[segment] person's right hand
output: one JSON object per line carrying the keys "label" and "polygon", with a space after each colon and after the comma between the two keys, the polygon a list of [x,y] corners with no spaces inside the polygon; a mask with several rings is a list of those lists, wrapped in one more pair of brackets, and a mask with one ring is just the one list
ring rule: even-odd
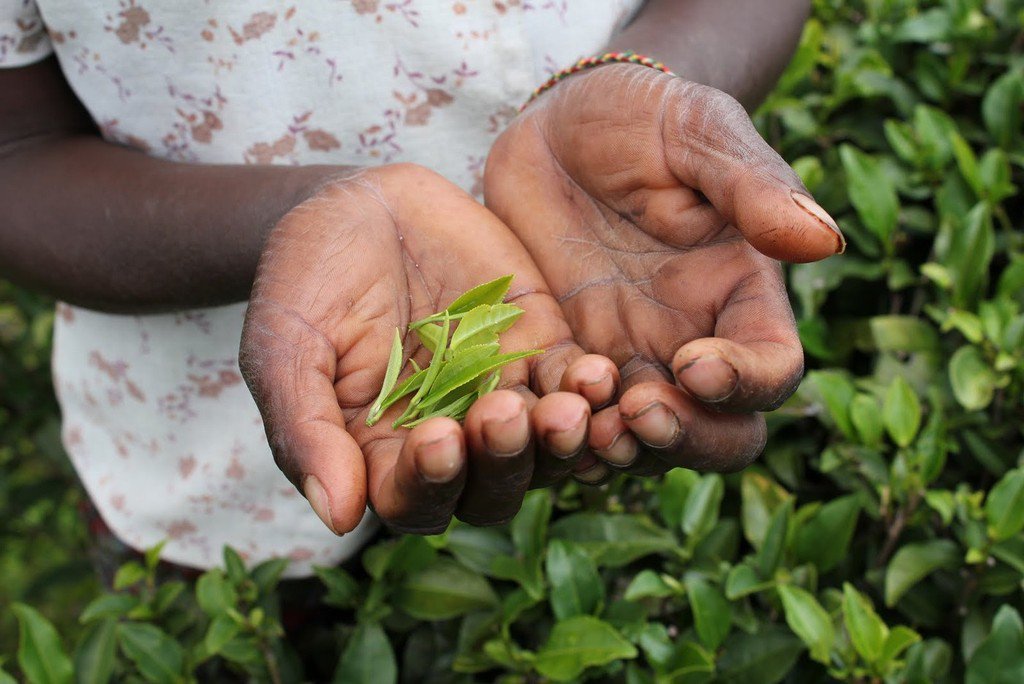
{"label": "person's right hand", "polygon": [[[354,529],[368,504],[387,525],[400,531],[428,534],[444,530],[453,514],[473,524],[500,524],[515,515],[536,468],[566,474],[585,449],[590,408],[612,400],[615,367],[604,357],[584,356],[533,262],[513,234],[481,204],[437,174],[412,164],[373,168],[332,183],[282,218],[267,241],[252,292],[239,354],[244,375],[260,409],[277,465],[305,495],[321,519],[337,534]],[[434,418],[411,430],[389,427],[405,402],[392,407],[373,428],[364,421],[382,383],[396,326],[404,332],[410,322],[440,310],[467,289],[510,273],[515,274],[509,299],[526,312],[501,338],[502,352],[541,348],[546,352],[503,368],[501,388],[476,401],[462,425],[448,418]],[[414,333],[406,337],[405,346],[423,367],[428,360]],[[578,392],[558,392],[560,385]]]}

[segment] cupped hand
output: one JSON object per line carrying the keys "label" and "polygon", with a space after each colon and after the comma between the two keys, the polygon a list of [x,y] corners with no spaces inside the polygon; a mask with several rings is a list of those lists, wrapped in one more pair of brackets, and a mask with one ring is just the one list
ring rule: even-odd
{"label": "cupped hand", "polygon": [[778,260],[809,262],[841,252],[845,243],[834,221],[815,203],[792,170],[757,133],[742,106],[722,92],[640,66],[621,64],[599,67],[569,78],[530,105],[494,143],[485,171],[486,204],[523,242],[561,305],[575,337],[585,350],[610,357],[622,370],[619,403],[594,415],[589,442],[600,459],[587,477],[591,482],[612,471],[603,464],[638,474],[656,474],[676,466],[725,471],[742,468],[762,451],[766,435],[762,412],[777,407],[794,391],[802,375],[803,357]]}
{"label": "cupped hand", "polygon": [[[515,514],[535,469],[569,469],[585,449],[590,407],[611,400],[612,382],[601,382],[615,369],[607,359],[584,355],[574,341],[559,307],[526,251],[502,222],[465,193],[435,173],[414,165],[389,165],[328,183],[317,195],[289,212],[271,232],[261,259],[246,318],[240,354],[243,373],[261,411],[275,461],[331,529],[340,534],[355,528],[368,503],[385,523],[401,532],[434,533],[444,529],[453,514],[478,525],[504,522]],[[382,385],[395,328],[405,331],[409,323],[442,309],[466,289],[510,273],[516,274],[508,298],[526,312],[501,338],[502,352],[541,348],[545,353],[503,368],[501,388],[475,402],[462,425],[448,418],[435,417],[410,430],[390,427],[405,402],[393,407],[371,428],[365,419]],[[413,333],[405,338],[405,349],[423,366],[430,358]],[[565,370],[570,377],[586,379],[587,392],[557,392]]]}

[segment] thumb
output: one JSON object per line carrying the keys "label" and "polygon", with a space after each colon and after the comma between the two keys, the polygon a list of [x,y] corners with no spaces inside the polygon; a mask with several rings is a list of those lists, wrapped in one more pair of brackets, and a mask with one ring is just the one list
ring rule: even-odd
{"label": "thumb", "polygon": [[346,430],[345,420],[337,400],[333,383],[336,367],[335,350],[300,317],[273,302],[255,297],[246,315],[239,356],[242,373],[261,413],[274,460],[287,478],[301,491],[323,523],[337,535],[353,531],[364,515],[367,500],[365,463],[360,448]]}
{"label": "thumb", "polygon": [[757,250],[772,258],[792,262],[817,261],[845,251],[845,241],[835,221],[812,198],[794,171],[759,135],[743,107],[735,99],[717,89],[677,79],[678,89],[668,102],[663,125],[666,159],[670,170],[680,182],[701,192],[724,218],[734,225]]}

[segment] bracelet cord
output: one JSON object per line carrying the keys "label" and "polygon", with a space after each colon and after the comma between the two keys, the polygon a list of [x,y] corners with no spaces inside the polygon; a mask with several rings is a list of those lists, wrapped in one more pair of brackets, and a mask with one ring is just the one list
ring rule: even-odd
{"label": "bracelet cord", "polygon": [[520,113],[542,94],[567,77],[590,68],[606,64],[617,63],[628,63],[641,65],[658,70],[671,76],[676,76],[665,64],[650,57],[631,51],[610,52],[600,55],[582,58],[572,65],[554,74],[546,81],[534,90],[526,101],[519,108]]}

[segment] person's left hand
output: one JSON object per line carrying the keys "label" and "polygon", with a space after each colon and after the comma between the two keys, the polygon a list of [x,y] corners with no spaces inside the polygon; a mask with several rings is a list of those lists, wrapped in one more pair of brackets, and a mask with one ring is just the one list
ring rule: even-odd
{"label": "person's left hand", "polygon": [[794,391],[802,375],[803,356],[777,259],[798,262],[818,260],[843,251],[844,241],[833,220],[813,200],[790,167],[759,136],[741,105],[724,93],[640,66],[620,64],[598,67],[567,79],[529,106],[495,142],[485,171],[485,203],[521,238],[561,305],[577,340],[585,350],[610,357],[621,369],[623,390],[617,404],[593,416],[589,443],[600,459],[580,478],[592,483],[611,471],[606,464],[637,474],[658,474],[676,466],[728,472],[744,467],[762,451],[766,435],[762,412],[777,407]]}

